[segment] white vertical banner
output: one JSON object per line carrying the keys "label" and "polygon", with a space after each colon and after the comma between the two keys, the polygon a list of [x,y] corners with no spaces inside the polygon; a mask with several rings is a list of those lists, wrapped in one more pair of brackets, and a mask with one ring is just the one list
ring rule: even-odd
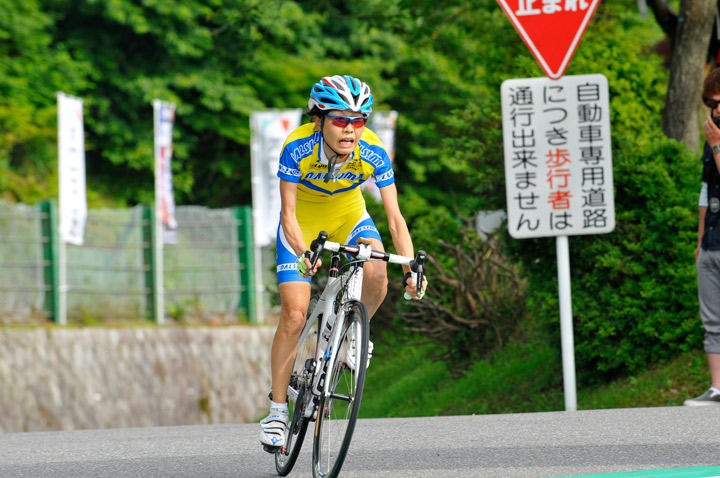
{"label": "white vertical banner", "polygon": [[155,195],[156,209],[162,228],[162,242],[168,244],[177,244],[177,223],[175,213],[175,208],[172,171],[172,138],[175,115],[176,105],[158,100],[153,100],[154,116]]}
{"label": "white vertical banner", "polygon": [[58,317],[54,318],[58,324],[65,325],[67,321],[67,255],[66,244],[82,245],[87,214],[85,156],[83,110],[83,100],[58,91],[58,165],[59,187],[59,227],[58,262],[59,281],[58,288]]}
{"label": "white vertical banner", "polygon": [[[367,127],[377,134],[385,147],[392,162],[394,162],[395,154],[395,141],[396,127],[398,115],[397,111],[376,111],[371,114],[368,122]],[[372,177],[362,184],[361,189],[365,192],[369,194],[378,201],[381,201],[380,193]]]}
{"label": "white vertical banner", "polygon": [[58,162],[59,184],[59,229],[61,241],[76,245],[82,245],[87,214],[84,131],[83,116],[83,100],[58,91]]}
{"label": "white vertical banner", "polygon": [[172,185],[172,133],[175,114],[175,104],[161,101],[156,99],[153,103],[154,119],[154,147],[155,201],[154,210],[155,214],[154,261],[154,317],[157,324],[164,324],[164,272],[163,249],[164,243],[177,243],[174,196]]}
{"label": "white vertical banner", "polygon": [[263,279],[262,248],[275,243],[281,206],[279,182],[277,175],[280,154],[284,143],[290,133],[300,126],[303,113],[302,109],[289,109],[287,110],[270,110],[253,112],[250,117],[251,141],[251,173],[252,195],[252,211],[254,238],[256,317],[257,322],[264,322]]}

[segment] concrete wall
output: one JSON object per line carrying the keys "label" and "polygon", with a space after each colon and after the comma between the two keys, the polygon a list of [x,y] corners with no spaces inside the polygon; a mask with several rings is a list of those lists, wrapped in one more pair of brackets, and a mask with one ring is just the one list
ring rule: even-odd
{"label": "concrete wall", "polygon": [[262,417],[269,406],[267,395],[270,389],[270,349],[274,328],[255,326],[191,327],[147,327],[121,328],[59,328],[0,329],[0,432],[40,431],[129,427],[252,422]]}

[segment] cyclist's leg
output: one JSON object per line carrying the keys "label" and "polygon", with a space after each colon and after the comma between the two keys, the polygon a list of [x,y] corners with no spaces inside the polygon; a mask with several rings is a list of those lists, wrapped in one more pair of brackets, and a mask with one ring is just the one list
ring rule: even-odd
{"label": "cyclist's leg", "polygon": [[[366,307],[371,319],[384,300],[387,293],[387,264],[383,261],[370,261],[365,263],[364,268],[364,274],[362,300]],[[374,250],[384,251],[384,247],[376,226],[365,209],[362,214],[358,219],[347,238],[347,243],[355,244],[360,243],[370,244]]]}
{"label": "cyclist's leg", "polygon": [[278,281],[281,303],[281,311],[280,318],[273,341],[271,356],[272,380],[273,402],[284,403],[286,399],[287,389],[292,371],[292,367],[299,336],[305,324],[307,306],[310,298],[310,279],[304,279],[297,273],[296,264],[297,257],[287,242],[281,227],[279,227],[277,245],[277,267]]}
{"label": "cyclist's leg", "polygon": [[[369,317],[372,318],[379,307],[385,299],[387,292],[387,263],[383,261],[370,261],[365,264],[364,269],[364,274],[362,300],[368,310]],[[370,243],[372,248],[376,250],[384,251],[383,243],[374,238]]]}
{"label": "cyclist's leg", "polygon": [[[362,300],[369,318],[373,316],[385,298],[387,291],[387,264],[383,261],[369,261],[364,264]],[[364,208],[352,223],[354,224],[345,242],[352,244],[364,243],[369,245],[375,250],[384,251],[384,247],[377,229],[372,219]],[[351,369],[355,370],[356,344],[354,337],[354,331],[350,330],[349,334],[348,349],[345,355],[345,361]],[[373,342],[368,340],[367,343],[368,365],[373,352]]]}
{"label": "cyclist's leg", "polygon": [[273,341],[271,355],[272,389],[272,403],[268,417],[261,422],[261,444],[271,447],[286,447],[286,433],[291,417],[288,401],[287,393],[292,373],[298,340],[300,334],[305,324],[305,311],[307,307],[310,295],[310,284],[303,282],[287,282],[279,284],[282,303],[280,320]]}
{"label": "cyclist's leg", "polygon": [[299,336],[305,323],[305,313],[310,297],[310,279],[304,279],[297,273],[295,252],[289,246],[280,225],[278,229],[277,246],[277,269],[279,288],[281,299],[281,315],[273,341],[271,353],[272,399],[274,403],[270,408],[270,413],[261,423],[260,442],[270,451],[284,447],[286,432],[289,420],[289,411],[287,405],[287,391],[291,376]]}
{"label": "cyclist's leg", "polygon": [[271,358],[273,401],[280,403],[285,402],[298,340],[306,321],[306,311],[310,296],[310,284],[306,282],[287,282],[279,284],[281,303],[280,320],[273,340]]}

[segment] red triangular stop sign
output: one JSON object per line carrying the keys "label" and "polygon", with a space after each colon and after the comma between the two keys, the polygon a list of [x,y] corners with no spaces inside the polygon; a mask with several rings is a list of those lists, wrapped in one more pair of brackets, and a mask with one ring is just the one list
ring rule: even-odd
{"label": "red triangular stop sign", "polygon": [[519,33],[548,77],[558,79],[563,75],[600,0],[497,0],[515,28]]}

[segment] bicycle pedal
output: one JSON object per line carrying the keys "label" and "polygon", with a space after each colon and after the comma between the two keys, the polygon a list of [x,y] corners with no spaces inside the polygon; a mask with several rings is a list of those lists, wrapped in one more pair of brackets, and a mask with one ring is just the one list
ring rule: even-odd
{"label": "bicycle pedal", "polygon": [[281,447],[267,445],[263,444],[263,450],[271,454],[275,454],[281,451]]}

